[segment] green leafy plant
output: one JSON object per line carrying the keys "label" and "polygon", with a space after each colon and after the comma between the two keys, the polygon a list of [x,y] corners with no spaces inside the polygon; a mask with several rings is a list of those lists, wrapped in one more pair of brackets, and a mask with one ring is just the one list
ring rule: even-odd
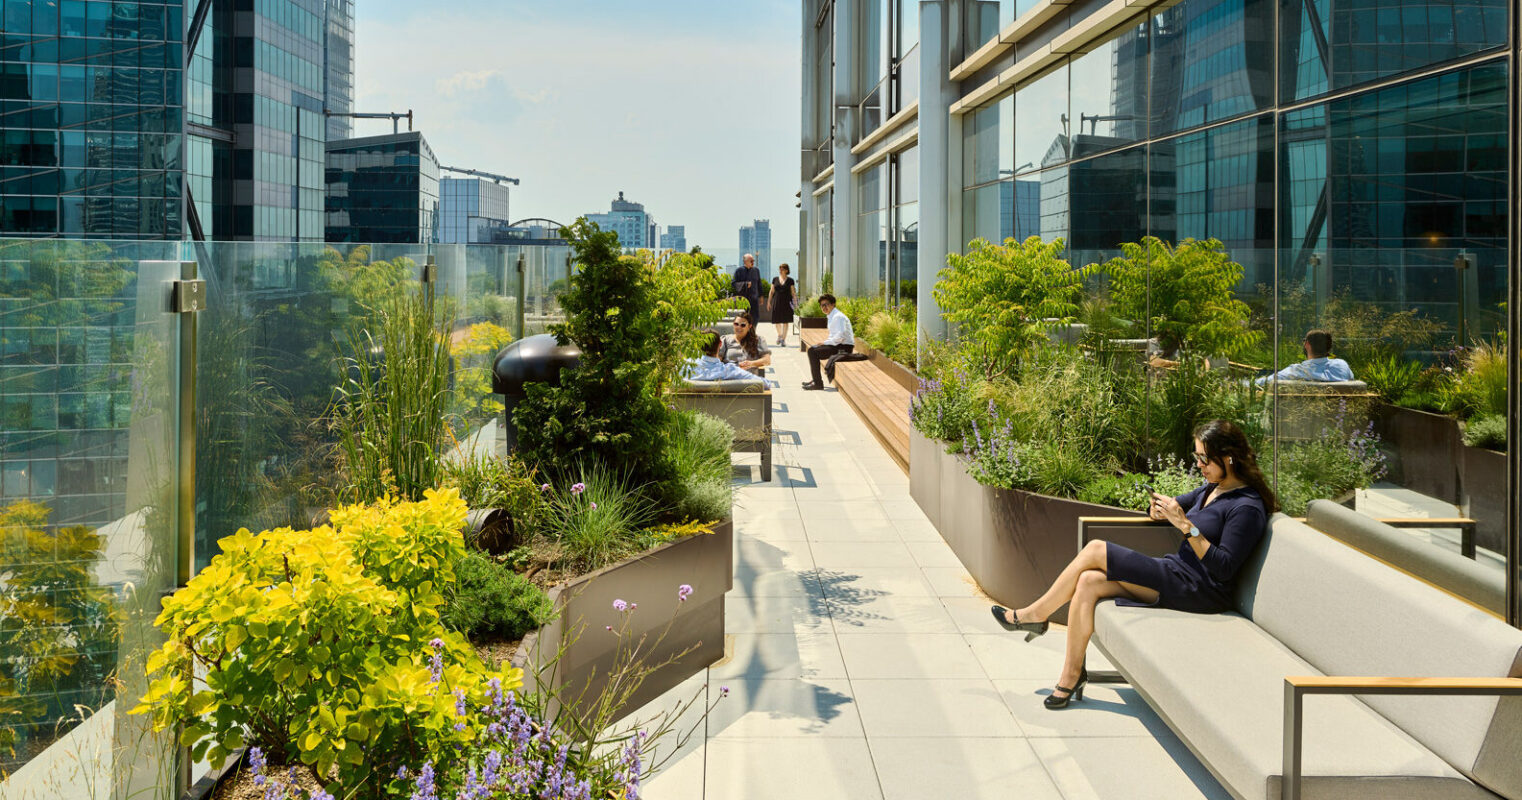
{"label": "green leafy plant", "polygon": [[1397,354],[1375,356],[1354,375],[1366,383],[1372,391],[1378,392],[1386,402],[1394,403],[1415,389],[1424,367],[1418,362],[1411,361]]}
{"label": "green leafy plant", "polygon": [[1138,243],[1122,244],[1123,255],[1106,262],[1104,270],[1111,278],[1110,289],[1115,314],[1131,320],[1147,320],[1151,334],[1157,338],[1165,355],[1171,355],[1183,346],[1205,355],[1230,355],[1260,342],[1263,334],[1248,327],[1249,307],[1235,297],[1235,288],[1244,276],[1243,266],[1231,260],[1220,241],[1187,239],[1174,247],[1150,235]]}
{"label": "green leafy plant", "polygon": [[1506,414],[1507,388],[1506,348],[1488,343],[1481,343],[1463,352],[1461,366],[1453,374],[1447,410],[1464,418]]}
{"label": "green leafy plant", "polygon": [[376,325],[350,333],[351,354],[346,360],[348,375],[330,415],[337,431],[352,500],[364,502],[395,492],[408,499],[420,500],[425,490],[438,484],[439,458],[449,430],[446,412],[449,405],[450,339],[435,319],[431,287],[417,293],[398,293],[378,308]]}
{"label": "green leafy plant", "polygon": [[1507,450],[1507,427],[1506,418],[1501,415],[1486,415],[1473,418],[1464,425],[1463,440],[1467,446],[1503,451]]}
{"label": "green leafy plant", "polygon": [[1318,437],[1306,441],[1286,443],[1280,446],[1277,460],[1260,457],[1260,463],[1266,465],[1265,473],[1287,491],[1281,492],[1280,501],[1283,512],[1293,516],[1302,516],[1310,499],[1327,498],[1336,499],[1356,489],[1369,487],[1384,476],[1387,470],[1380,439],[1373,431],[1373,423],[1361,428],[1346,429],[1342,418],[1330,422]]}
{"label": "green leafy plant", "polygon": [[809,299],[801,304],[798,310],[798,316],[803,317],[816,318],[826,316],[817,297]]}
{"label": "green leafy plant", "polygon": [[857,337],[896,362],[914,368],[917,348],[916,309],[912,303],[904,303],[899,306],[873,314]]}
{"label": "green leafy plant", "polygon": [[660,259],[651,258],[646,262],[651,276],[658,345],[656,353],[657,394],[678,383],[688,358],[699,356],[707,336],[705,330],[723,317],[726,308],[739,307],[739,299],[726,297],[729,281],[715,269],[712,257],[701,253],[693,255],[679,253]]}
{"label": "green leafy plant", "polygon": [[673,414],[668,431],[668,453],[672,466],[672,478],[664,485],[662,493],[667,503],[679,517],[708,521],[729,518],[733,494],[731,457],[735,432],[729,424],[713,416],[693,411],[682,411]]}
{"label": "green leafy plant", "polygon": [[[379,796],[400,767],[454,751],[469,741],[468,733],[455,729],[456,691],[475,704],[485,701],[492,679],[505,690],[521,685],[521,671],[489,672],[463,640],[440,625],[441,588],[454,581],[453,566],[464,552],[460,532],[466,508],[453,491],[426,491],[423,501],[380,503],[334,511],[334,526],[305,531],[282,529],[253,534],[245,529],[219,542],[221,553],[184,588],[167,599],[156,623],[167,639],[147,660],[150,688],[132,714],[150,713],[157,730],[183,725],[180,739],[196,759],[219,763],[247,742],[285,763],[310,765],[338,796]],[[442,667],[442,653],[449,653],[451,665]]]}
{"label": "green leafy plant", "polygon": [[1095,271],[1093,265],[1074,269],[1061,256],[1065,243],[1060,239],[1048,243],[1034,236],[1020,243],[1008,239],[1004,245],[996,245],[979,238],[970,243],[967,255],[952,253],[947,256],[948,266],[941,270],[933,294],[946,319],[960,326],[962,336],[984,350],[984,361],[990,376],[1008,371],[1033,345],[1044,340],[1046,327],[1073,321],[1085,277]]}
{"label": "green leafy plant", "polygon": [[637,533],[655,519],[656,506],[645,494],[647,486],[635,483],[631,477],[596,464],[583,469],[575,483],[555,486],[548,492],[549,496],[544,535],[561,548],[564,562],[590,570],[614,562],[639,548]]}
{"label": "green leafy plant", "polygon": [[488,526],[478,530],[468,545],[494,553],[503,553],[529,540],[543,513],[544,500],[533,470],[515,456],[502,459],[488,453],[474,453],[458,458],[445,460],[441,466],[441,486],[455,488],[471,509],[495,509],[504,512],[498,520],[492,519],[501,529]]}
{"label": "green leafy plant", "polygon": [[518,639],[547,622],[553,614],[552,603],[543,591],[507,566],[481,553],[467,552],[455,565],[456,581],[445,592],[446,602],[441,611],[441,621],[445,626],[472,638],[484,636],[508,640]]}
{"label": "green leafy plant", "polygon": [[667,413],[658,393],[664,324],[656,315],[657,293],[647,264],[634,256],[621,256],[617,238],[583,219],[562,232],[570,241],[579,269],[559,303],[568,316],[565,322],[552,325],[550,330],[562,344],[574,342],[582,351],[578,368],[562,371],[560,384],[530,383],[514,414],[520,457],[543,472],[575,472],[578,467],[596,463],[626,474],[637,484],[658,483],[668,475],[663,436]]}

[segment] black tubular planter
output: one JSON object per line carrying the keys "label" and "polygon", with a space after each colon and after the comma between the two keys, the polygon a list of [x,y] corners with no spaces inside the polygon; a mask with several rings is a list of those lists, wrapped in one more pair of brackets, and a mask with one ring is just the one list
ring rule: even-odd
{"label": "black tubular planter", "polygon": [[508,452],[516,449],[516,431],[513,421],[513,413],[517,404],[526,395],[525,386],[530,383],[559,384],[562,369],[573,369],[578,366],[581,352],[576,345],[560,345],[554,335],[538,334],[512,342],[500,351],[494,360],[492,386],[493,393],[504,395],[504,426]]}

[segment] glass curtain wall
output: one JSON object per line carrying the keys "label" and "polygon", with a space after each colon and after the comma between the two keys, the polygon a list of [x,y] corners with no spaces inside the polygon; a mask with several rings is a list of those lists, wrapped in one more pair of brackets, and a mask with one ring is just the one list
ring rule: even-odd
{"label": "glass curtain wall", "polygon": [[889,117],[918,100],[918,3],[911,0],[853,0],[858,3],[859,20],[856,67],[859,116],[858,140],[880,127]]}
{"label": "glass curtain wall", "polygon": [[[1029,235],[1065,240],[1074,267],[1128,256],[1144,282],[1132,287],[1112,272],[1089,282],[1083,312],[1088,345],[1134,365],[1148,395],[1143,435],[1154,456],[1181,458],[1188,431],[1170,431],[1170,422],[1206,412],[1242,420],[1258,443],[1287,513],[1299,515],[1313,502],[1337,502],[1374,517],[1466,518],[1459,527],[1410,528],[1411,535],[1472,557],[1504,582],[1505,529],[1507,149],[1504,3],[1407,4],[1296,0],[1187,0],[1127,25],[1085,54],[1073,56],[963,118],[963,237],[995,240]],[[1234,308],[1230,336],[1181,333],[1161,310],[1197,296],[1212,282],[1227,287],[1218,300]],[[1353,379],[1333,382],[1320,373],[1323,355],[1344,363]],[[1398,76],[1463,57],[1472,62],[1417,79]],[[1173,249],[1190,240],[1220,243],[1188,250],[1189,266]],[[1120,246],[1151,236],[1159,244],[1123,252]]]}

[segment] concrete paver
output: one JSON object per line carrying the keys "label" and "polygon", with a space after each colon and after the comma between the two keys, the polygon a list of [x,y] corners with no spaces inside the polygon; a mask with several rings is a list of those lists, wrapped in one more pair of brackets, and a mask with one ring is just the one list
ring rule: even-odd
{"label": "concrete paver", "polygon": [[[794,349],[774,349],[774,480],[762,483],[756,456],[736,458],[736,576],[726,603],[727,657],[680,688],[716,697],[721,685],[730,691],[705,721],[695,708],[684,721],[700,724],[698,735],[643,790],[649,800],[868,798],[902,799],[936,797],[1046,800],[1227,798],[1223,790],[1132,688],[1122,685],[1089,687],[1085,700],[1057,713],[1041,706],[1060,667],[1064,640],[1060,627],[1031,643],[1001,630],[988,614],[988,601],[909,495],[908,480],[836,391],[802,392],[807,360]],[[1090,669],[1109,668],[1104,659],[1091,649]],[[676,689],[641,712],[674,703]]]}

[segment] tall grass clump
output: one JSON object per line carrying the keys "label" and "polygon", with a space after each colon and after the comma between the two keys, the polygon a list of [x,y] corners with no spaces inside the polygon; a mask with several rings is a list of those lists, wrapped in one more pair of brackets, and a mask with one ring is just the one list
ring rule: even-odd
{"label": "tall grass clump", "polygon": [[365,503],[393,492],[406,500],[421,501],[424,491],[438,485],[440,456],[446,441],[450,395],[450,326],[436,322],[432,288],[427,286],[420,292],[402,292],[381,303],[371,324],[349,333],[350,355],[343,360],[347,374],[331,414],[349,483],[347,502]]}
{"label": "tall grass clump", "polygon": [[732,502],[731,459],[735,431],[729,424],[713,416],[693,411],[683,411],[672,416],[667,449],[675,477],[669,484],[665,495],[679,517],[708,521],[720,520],[729,517]]}
{"label": "tall grass clump", "polygon": [[657,509],[642,485],[636,486],[627,473],[618,473],[600,464],[581,469],[578,480],[568,486],[552,487],[548,492],[545,535],[562,551],[564,561],[591,570],[619,560],[637,548],[637,533],[655,520]]}

